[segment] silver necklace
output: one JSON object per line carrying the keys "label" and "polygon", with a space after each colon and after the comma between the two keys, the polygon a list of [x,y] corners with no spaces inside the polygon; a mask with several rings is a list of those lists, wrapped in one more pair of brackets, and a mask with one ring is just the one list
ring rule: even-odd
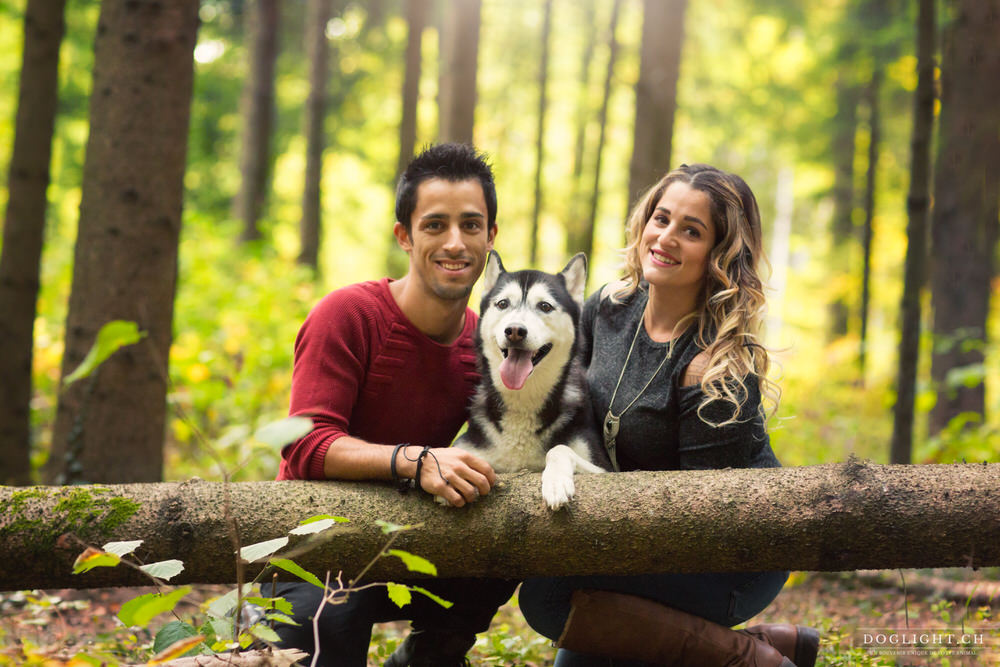
{"label": "silver necklace", "polygon": [[612,411],[614,402],[636,342],[640,329],[643,325],[644,311],[640,318],[628,352],[611,398],[608,409],[603,422],[603,437],[605,446],[615,472],[620,471],[616,455],[616,439],[620,426],[620,418],[643,394],[672,355],[675,340],[672,336],[668,342],[665,356],[638,394],[616,415]]}

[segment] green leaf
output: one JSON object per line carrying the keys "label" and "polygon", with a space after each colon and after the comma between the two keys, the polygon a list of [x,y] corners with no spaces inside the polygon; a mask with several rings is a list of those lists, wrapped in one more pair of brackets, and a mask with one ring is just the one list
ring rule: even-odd
{"label": "green leaf", "polygon": [[172,611],[178,602],[192,590],[192,586],[185,586],[166,594],[154,593],[143,595],[126,602],[118,613],[118,617],[126,627],[146,627],[150,620],[162,613]]}
{"label": "green leaf", "polygon": [[167,581],[183,571],[184,565],[182,561],[174,559],[161,561],[140,566],[140,570],[153,577]]}
{"label": "green leaf", "polygon": [[390,534],[395,532],[406,531],[420,527],[423,524],[407,525],[402,525],[376,519],[375,524],[379,526],[384,534]]}
{"label": "green leaf", "polygon": [[[207,611],[209,615],[216,618],[223,619],[235,608],[238,596],[238,589],[234,589],[215,600],[208,606]],[[252,589],[252,585],[248,583],[244,584],[243,593],[244,596],[248,595]],[[229,633],[221,636],[231,637],[232,633],[232,628],[230,627]]]}
{"label": "green leaf", "polygon": [[278,643],[282,640],[275,631],[269,626],[263,623],[258,623],[249,628],[249,632],[255,637],[271,643]]}
{"label": "green leaf", "polygon": [[328,518],[318,519],[304,522],[297,527],[288,532],[292,535],[305,535],[319,533],[332,527],[338,523],[342,523],[348,521],[345,519],[338,521],[338,517],[330,517]]}
{"label": "green leaf", "polygon": [[282,447],[303,437],[312,431],[314,427],[312,420],[304,417],[289,417],[267,424],[257,430],[254,434],[255,439],[277,449]]}
{"label": "green leaf", "polygon": [[268,562],[273,565],[294,575],[322,589],[326,587],[317,577],[300,566],[292,560],[280,558],[273,558]]}
{"label": "green leaf", "polygon": [[384,555],[389,556],[394,556],[400,558],[409,570],[412,571],[437,576],[436,566],[429,561],[417,555],[398,549],[391,549]]}
{"label": "green leaf", "polygon": [[386,583],[388,596],[392,602],[401,608],[411,602],[412,596],[407,586],[400,584],[390,582]]}
{"label": "green leaf", "polygon": [[245,562],[252,563],[267,558],[288,544],[289,540],[288,537],[281,537],[249,545],[240,549],[239,555]]}
{"label": "green leaf", "polygon": [[122,347],[136,343],[148,334],[144,332],[140,332],[136,323],[128,321],[114,320],[105,324],[98,333],[95,342],[84,359],[78,367],[64,379],[63,384],[66,386],[89,375],[102,363],[116,351]]}
{"label": "green leaf", "polygon": [[125,541],[109,542],[102,547],[103,551],[114,554],[120,557],[123,557],[132,553],[143,543],[143,540],[135,540],[133,541]]}
{"label": "green leaf", "polygon": [[[182,640],[197,636],[200,634],[195,627],[188,623],[177,620],[174,620],[163,626],[155,636],[153,646],[153,653],[156,654],[160,653],[175,643]],[[184,655],[191,655],[196,651],[192,650]]]}
{"label": "green leaf", "polygon": [[453,603],[442,598],[424,588],[416,586],[410,586],[410,590],[420,593],[430,598],[446,609],[452,607]]}
{"label": "green leaf", "polygon": [[118,565],[121,561],[117,555],[88,548],[85,552],[78,557],[74,563],[73,574],[79,574],[87,572],[96,567],[113,567]]}
{"label": "green leaf", "polygon": [[275,621],[286,624],[299,626],[300,624],[290,617],[285,614],[275,612],[266,614],[265,618],[269,620]]}
{"label": "green leaf", "polygon": [[268,598],[253,596],[244,597],[244,602],[248,604],[256,604],[267,610],[273,609],[288,614],[292,614],[292,604],[283,597]]}
{"label": "green leaf", "polygon": [[320,514],[301,520],[299,525],[306,525],[311,523],[328,519],[331,519],[338,523],[346,523],[350,521],[347,518],[328,514]]}

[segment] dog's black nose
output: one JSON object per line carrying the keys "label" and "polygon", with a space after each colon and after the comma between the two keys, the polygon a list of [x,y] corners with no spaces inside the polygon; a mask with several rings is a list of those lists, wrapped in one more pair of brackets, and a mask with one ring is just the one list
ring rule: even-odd
{"label": "dog's black nose", "polygon": [[528,334],[526,327],[519,324],[514,324],[505,328],[505,335],[506,339],[512,342],[521,342]]}

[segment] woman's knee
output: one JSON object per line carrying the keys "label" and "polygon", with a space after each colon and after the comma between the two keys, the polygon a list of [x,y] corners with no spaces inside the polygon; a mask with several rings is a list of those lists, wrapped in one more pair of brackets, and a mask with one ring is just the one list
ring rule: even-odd
{"label": "woman's knee", "polygon": [[524,618],[535,631],[544,636],[554,640],[559,637],[569,613],[571,590],[566,589],[564,584],[558,578],[536,578],[525,580],[521,585],[518,597],[518,604]]}

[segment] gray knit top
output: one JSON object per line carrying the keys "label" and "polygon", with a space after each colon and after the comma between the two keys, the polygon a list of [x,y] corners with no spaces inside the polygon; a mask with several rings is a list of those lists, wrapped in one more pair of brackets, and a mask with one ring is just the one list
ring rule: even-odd
{"label": "gray knit top", "polygon": [[[742,404],[737,422],[719,426],[708,423],[697,414],[705,395],[699,386],[680,386],[684,370],[701,350],[695,340],[695,327],[689,327],[674,343],[670,356],[646,390],[621,416],[617,444],[617,457],[621,470],[710,469],[760,467],[778,467],[759,408],[761,399],[758,384],[752,376],[745,379],[747,394]],[[670,344],[654,342],[640,324],[649,295],[643,288],[621,303],[614,303],[601,288],[586,301],[581,318],[581,350],[589,384],[595,422],[602,424],[637,329],[635,345],[614,400],[614,414],[619,415],[639,393],[663,360]],[[733,405],[728,401],[716,400],[702,408],[702,416],[713,424],[727,421],[733,414]]]}

